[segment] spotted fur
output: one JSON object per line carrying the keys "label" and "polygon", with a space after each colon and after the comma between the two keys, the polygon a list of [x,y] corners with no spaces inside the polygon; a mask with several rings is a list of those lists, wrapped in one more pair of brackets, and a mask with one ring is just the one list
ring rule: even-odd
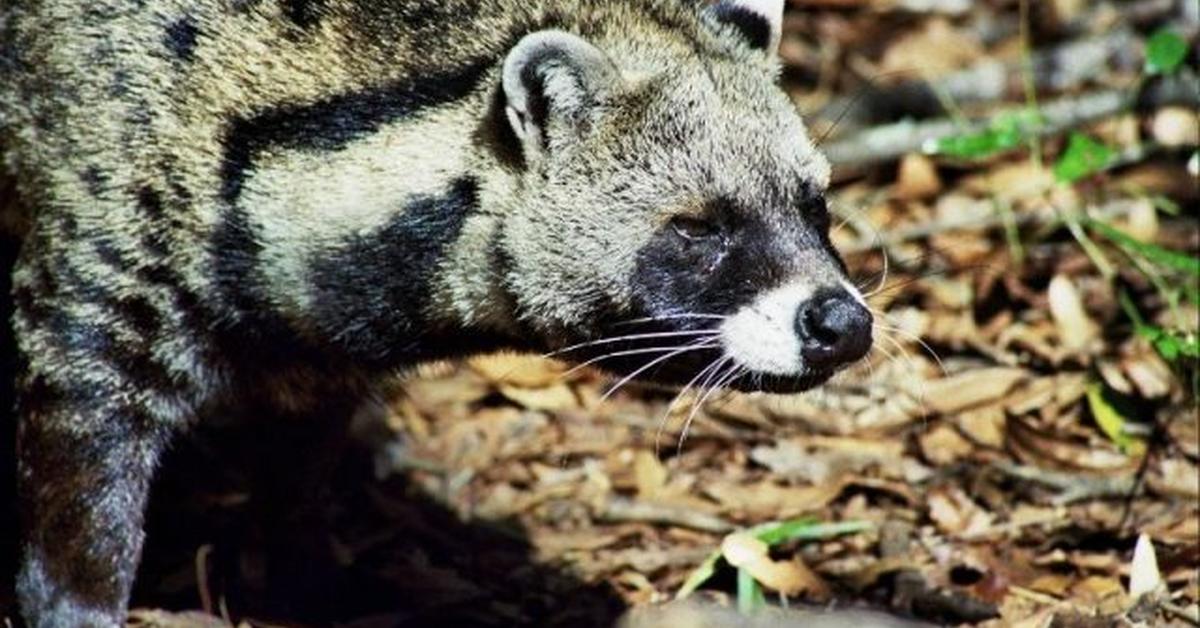
{"label": "spotted fur", "polygon": [[[418,361],[504,347],[544,350],[601,337],[623,321],[655,316],[670,328],[696,328],[677,313],[703,312],[730,317],[731,338],[760,323],[792,338],[794,324],[756,319],[755,299],[800,281],[808,292],[844,283],[842,266],[829,244],[823,196],[829,170],[776,81],[781,1],[728,0],[710,8],[685,0],[382,0],[13,1],[0,14],[0,146],[31,221],[13,277],[14,329],[20,351],[18,452],[23,555],[18,587],[24,615],[32,626],[120,625],[140,552],[145,495],[161,453],[171,439],[205,417],[235,413],[253,399],[256,412],[297,420],[335,420],[368,394],[379,377]],[[829,375],[800,360],[792,372],[751,373],[730,383],[747,389],[788,378],[800,389]],[[670,362],[647,376],[681,382],[713,358],[710,351]],[[709,231],[689,234],[679,226],[699,223]],[[746,351],[779,351],[751,341]]]}

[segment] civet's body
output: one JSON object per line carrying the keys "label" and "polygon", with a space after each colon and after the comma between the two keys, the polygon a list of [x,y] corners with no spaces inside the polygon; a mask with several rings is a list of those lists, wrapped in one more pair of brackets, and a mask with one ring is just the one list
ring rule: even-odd
{"label": "civet's body", "polygon": [[[0,12],[0,150],[32,221],[14,275],[14,326],[21,354],[18,451],[23,553],[18,589],[24,615],[32,626],[120,625],[140,553],[143,506],[160,455],[171,440],[208,415],[242,413],[341,425],[379,377],[417,361],[503,347],[551,350],[615,333],[695,331],[709,342],[669,356],[640,375],[683,384],[719,358],[729,366],[729,386],[797,390],[818,384],[870,345],[870,318],[830,245],[823,196],[829,170],[776,81],[782,0],[729,0],[707,7],[683,0],[155,0],[12,0]],[[573,351],[578,360],[615,347],[653,348],[678,337],[665,335]],[[646,351],[603,363],[626,374],[665,354]]]}

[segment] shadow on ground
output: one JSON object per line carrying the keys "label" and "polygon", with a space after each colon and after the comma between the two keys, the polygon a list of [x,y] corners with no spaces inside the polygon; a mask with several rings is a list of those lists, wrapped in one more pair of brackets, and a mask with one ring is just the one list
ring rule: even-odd
{"label": "shadow on ground", "polygon": [[[322,501],[333,530],[305,530],[308,538],[297,542],[290,566],[263,579],[273,562],[264,549],[285,530],[264,528],[254,511],[240,463],[230,461],[246,452],[244,439],[255,438],[252,430],[224,428],[200,431],[174,451],[156,485],[148,520],[148,539],[133,606],[165,609],[227,608],[232,619],[251,618],[290,625],[351,624],[355,626],[611,626],[624,608],[615,591],[604,585],[588,585],[553,568],[536,564],[519,522],[465,523],[399,479],[380,481],[373,476],[370,452],[350,449],[333,479],[331,497]],[[331,566],[310,568],[305,547],[333,547],[332,561],[311,560]]]}

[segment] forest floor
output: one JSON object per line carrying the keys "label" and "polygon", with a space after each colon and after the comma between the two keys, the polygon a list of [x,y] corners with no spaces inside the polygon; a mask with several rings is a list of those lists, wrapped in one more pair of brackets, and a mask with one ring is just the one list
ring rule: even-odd
{"label": "forest floor", "polygon": [[[311,592],[296,607],[329,606],[345,626],[606,625],[627,609],[671,601],[685,587],[710,606],[868,608],[932,624],[980,626],[1200,626],[1200,439],[1196,406],[1200,248],[1196,44],[1200,21],[1194,2],[1053,0],[1024,7],[1012,0],[792,0],[782,50],[785,82],[836,168],[830,204],[836,216],[833,238],[877,314],[876,349],[851,371],[805,396],[683,393],[628,384],[606,399],[612,378],[533,356],[491,356],[423,367],[360,424],[328,504],[337,563],[356,579]],[[133,622],[138,625],[218,626],[217,617],[269,626],[220,566],[226,538],[245,538],[246,496],[203,438],[178,453],[175,476],[208,481],[185,491],[169,478],[158,488]],[[762,625],[815,625],[784,613]],[[275,624],[309,623],[300,609]],[[680,618],[645,625],[682,626]],[[155,607],[199,610],[176,615]]]}

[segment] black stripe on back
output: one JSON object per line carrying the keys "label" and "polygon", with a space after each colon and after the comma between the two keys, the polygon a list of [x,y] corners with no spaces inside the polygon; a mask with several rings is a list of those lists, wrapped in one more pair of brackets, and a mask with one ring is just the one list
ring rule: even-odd
{"label": "black stripe on back", "polygon": [[333,151],[396,120],[411,116],[425,109],[464,98],[474,91],[496,61],[490,58],[475,61],[464,67],[449,71],[425,75],[374,88],[338,95],[316,103],[302,106],[288,106],[267,110],[253,117],[236,119],[231,122],[224,143],[225,153],[222,190],[223,199],[232,204],[237,200],[257,154],[270,147]]}

